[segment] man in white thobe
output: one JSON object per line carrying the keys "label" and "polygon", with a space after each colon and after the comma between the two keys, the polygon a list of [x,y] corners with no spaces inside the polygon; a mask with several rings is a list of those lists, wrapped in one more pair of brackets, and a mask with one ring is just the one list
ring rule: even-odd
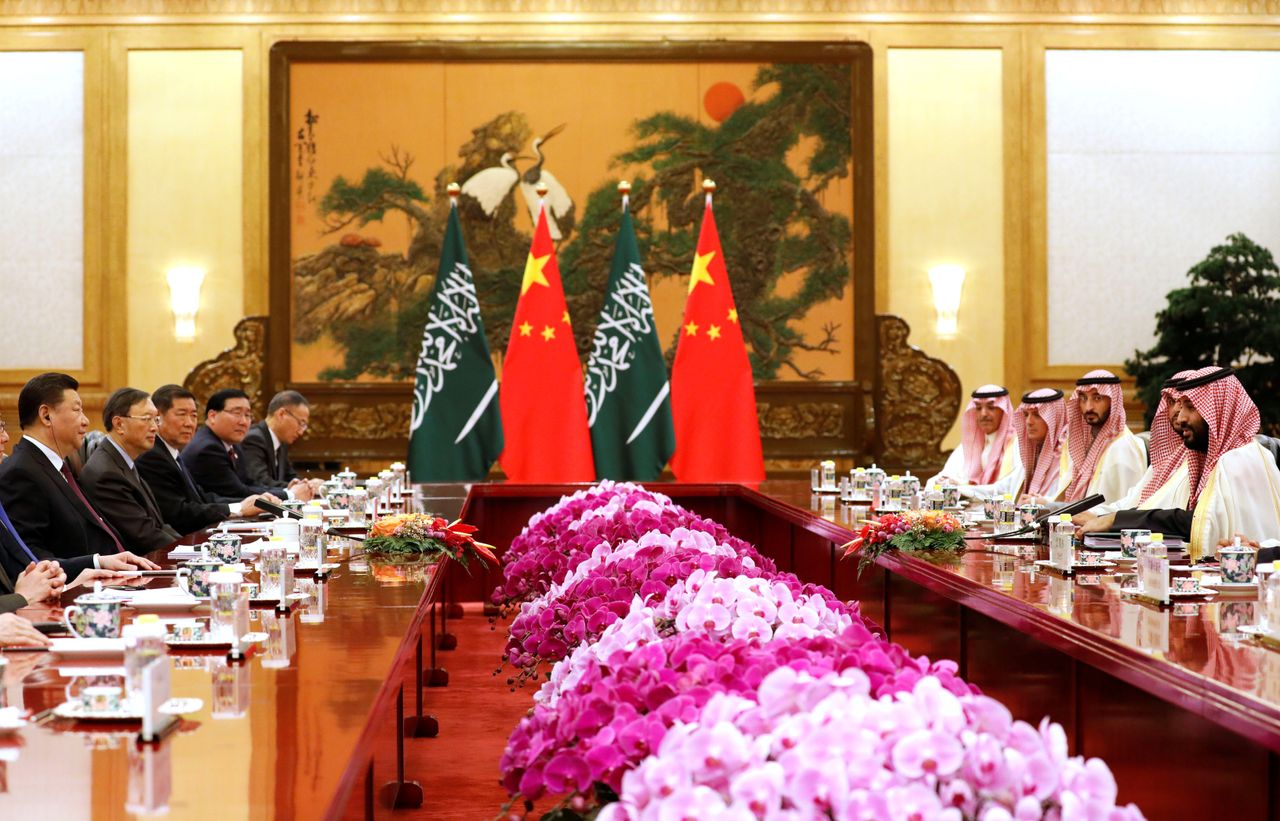
{"label": "man in white thobe", "polygon": [[961,443],[950,455],[941,472],[928,480],[930,485],[949,481],[959,485],[962,495],[972,496],[978,493],[1016,494],[1023,481],[1024,470],[1018,447],[1017,437],[1012,434],[1013,412],[1007,388],[996,385],[985,385],[973,391],[961,421]]}

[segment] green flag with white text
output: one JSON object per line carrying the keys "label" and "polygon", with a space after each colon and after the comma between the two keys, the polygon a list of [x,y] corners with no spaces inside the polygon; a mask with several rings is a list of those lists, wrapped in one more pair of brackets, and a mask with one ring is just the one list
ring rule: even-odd
{"label": "green flag with white text", "polygon": [[455,203],[450,213],[418,359],[410,431],[408,469],[414,481],[474,481],[484,479],[504,447],[497,384]]}
{"label": "green flag with white text", "polygon": [[623,213],[604,301],[585,374],[585,391],[596,473],[599,479],[652,481],[660,475],[675,447],[668,374],[653,319],[653,306],[641,262],[631,217],[624,197]]}

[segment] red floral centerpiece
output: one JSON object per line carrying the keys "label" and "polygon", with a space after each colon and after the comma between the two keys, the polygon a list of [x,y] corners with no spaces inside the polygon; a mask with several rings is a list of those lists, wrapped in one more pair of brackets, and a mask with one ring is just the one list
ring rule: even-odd
{"label": "red floral centerpiece", "polygon": [[939,554],[958,554],[964,550],[964,527],[961,521],[953,515],[938,511],[909,511],[901,513],[885,514],[873,520],[865,521],[856,538],[842,546],[845,558],[857,556],[859,560],[859,572],[875,562],[876,557],[891,551]]}
{"label": "red floral centerpiece", "polygon": [[478,529],[459,520],[450,523],[442,518],[424,514],[400,514],[380,518],[370,529],[370,534],[364,543],[365,554],[395,559],[421,556],[433,560],[445,555],[467,568],[470,561],[476,558],[496,566],[500,564],[491,546],[477,541],[473,535]]}

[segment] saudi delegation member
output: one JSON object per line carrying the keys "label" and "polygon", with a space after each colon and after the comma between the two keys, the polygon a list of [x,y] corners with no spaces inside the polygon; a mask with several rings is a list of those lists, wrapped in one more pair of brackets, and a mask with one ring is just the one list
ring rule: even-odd
{"label": "saudi delegation member", "polygon": [[1081,533],[1134,528],[1179,535],[1188,541],[1191,561],[1212,555],[1216,545],[1237,533],[1263,537],[1280,532],[1280,472],[1272,455],[1255,439],[1260,427],[1260,412],[1230,368],[1209,367],[1195,371],[1178,385],[1178,428],[1186,449],[1189,495],[1186,507],[1122,510],[1090,521],[1079,529]]}
{"label": "saudi delegation member", "polygon": [[1055,389],[1038,389],[1024,394],[1014,416],[1014,427],[1025,478],[1020,493],[1024,499],[1040,501],[1058,496],[1062,488],[1060,475],[1061,452],[1066,429],[1066,406],[1063,391]]}
{"label": "saudi delegation member", "polygon": [[1101,494],[1106,502],[1119,501],[1140,480],[1147,467],[1147,456],[1141,441],[1128,429],[1120,379],[1107,370],[1093,370],[1077,381],[1075,389],[1067,403],[1067,440],[1063,450],[1061,473],[1065,478],[1065,488],[1057,498],[1063,501],[1074,501],[1095,494]]}
{"label": "saudi delegation member", "polygon": [[930,479],[928,484],[936,484],[946,480],[960,485],[962,494],[970,496],[980,492],[997,493],[1016,493],[1024,478],[1023,462],[1019,454],[1017,438],[1013,435],[1013,410],[1007,389],[997,385],[985,385],[973,391],[961,421],[961,443],[950,455],[941,472]]}

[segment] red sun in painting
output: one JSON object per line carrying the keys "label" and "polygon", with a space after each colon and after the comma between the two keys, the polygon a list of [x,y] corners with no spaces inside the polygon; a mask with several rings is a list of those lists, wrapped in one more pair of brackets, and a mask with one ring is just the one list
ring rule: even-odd
{"label": "red sun in painting", "polygon": [[704,107],[708,115],[717,122],[722,122],[744,103],[745,99],[742,91],[736,84],[721,80],[708,88],[704,95]]}

